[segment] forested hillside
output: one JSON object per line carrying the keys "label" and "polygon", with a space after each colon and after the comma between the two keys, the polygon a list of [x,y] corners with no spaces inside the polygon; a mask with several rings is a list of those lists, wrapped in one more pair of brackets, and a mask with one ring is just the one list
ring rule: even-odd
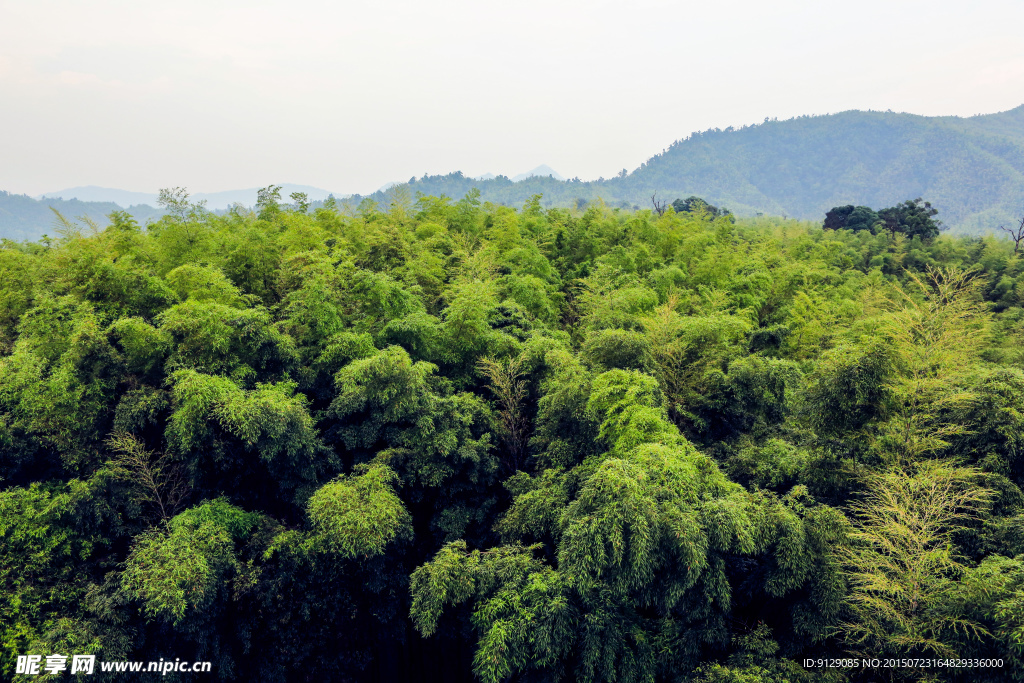
{"label": "forested hillside", "polygon": [[[655,192],[662,201],[696,194],[747,217],[763,213],[817,221],[833,206],[851,204],[886,206],[910,197],[926,197],[939,209],[947,226],[955,232],[982,234],[1008,224],[1024,210],[1024,109],[1024,105],[1008,112],[965,118],[920,116],[887,112],[850,111],[826,116],[808,116],[733,129],[704,131],[677,142],[632,172],[613,178],[587,182],[536,177],[516,184],[504,177],[479,182],[458,174],[424,177],[409,183],[409,192],[458,197],[477,186],[484,200],[519,206],[535,193],[543,193],[545,206],[573,206],[599,198],[613,206],[649,208]],[[385,192],[372,197],[384,201]]]}
{"label": "forested hillside", "polygon": [[[255,211],[212,215],[183,197],[146,229],[122,212],[100,233],[66,231],[46,244],[3,242],[0,256],[0,672],[10,678],[17,654],[96,654],[101,660],[210,660],[218,681],[672,681],[753,683],[918,680],[987,682],[1024,681],[1024,265],[1007,240],[845,230],[798,221],[713,215],[696,202],[688,212],[545,208],[539,196],[517,208],[423,196],[415,204],[362,202],[356,210],[285,208],[269,190]],[[930,667],[864,668],[861,658],[927,658]],[[829,657],[859,664],[824,668]]]}

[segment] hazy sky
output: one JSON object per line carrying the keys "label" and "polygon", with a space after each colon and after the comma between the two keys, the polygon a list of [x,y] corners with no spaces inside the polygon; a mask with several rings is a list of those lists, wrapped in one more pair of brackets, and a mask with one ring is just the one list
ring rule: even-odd
{"label": "hazy sky", "polygon": [[1024,4],[1021,0],[929,1],[718,0],[713,2],[601,1],[324,1],[0,0],[0,190],[33,194],[86,184],[142,191],[183,184],[197,193],[286,182],[314,185],[340,193],[372,191],[386,182],[454,170],[516,174],[546,162],[563,175],[590,179],[630,169],[695,130],[858,108],[961,115],[1002,111],[1024,103]]}

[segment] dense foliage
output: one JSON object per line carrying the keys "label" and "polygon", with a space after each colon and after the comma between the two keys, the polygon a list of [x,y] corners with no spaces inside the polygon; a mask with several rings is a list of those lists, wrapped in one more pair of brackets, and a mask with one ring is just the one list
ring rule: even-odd
{"label": "dense foliage", "polygon": [[[126,213],[114,213],[107,229],[66,233],[44,244],[3,242],[0,259],[0,672],[9,677],[17,654],[95,654],[106,660],[208,659],[223,680],[731,681],[1022,681],[1024,642],[1024,265],[1009,241],[823,228],[790,220],[740,219],[695,200],[663,211],[544,209],[536,196],[518,210],[466,198],[362,203],[355,211],[282,204],[269,187],[256,210],[216,216],[170,192],[167,215],[143,229]],[[805,658],[850,657],[1000,657],[1003,668],[869,670],[804,668]]]}
{"label": "dense foliage", "polygon": [[836,207],[827,212],[823,224],[824,229],[834,230],[843,229],[855,231],[868,230],[874,233],[885,231],[894,237],[897,233],[909,238],[918,237],[926,239],[937,237],[942,229],[941,222],[934,219],[938,212],[930,203],[919,199],[909,200],[876,212],[869,207],[848,205]]}

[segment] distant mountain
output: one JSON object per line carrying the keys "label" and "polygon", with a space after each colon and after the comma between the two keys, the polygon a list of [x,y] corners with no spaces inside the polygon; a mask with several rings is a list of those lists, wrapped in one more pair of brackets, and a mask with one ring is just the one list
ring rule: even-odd
{"label": "distant mountain", "polygon": [[641,202],[656,189],[668,194],[695,194],[745,214],[757,211],[819,220],[830,207],[846,204],[861,204],[879,208],[921,196],[939,209],[939,219],[954,229],[965,232],[984,232],[1019,217],[1024,209],[1024,105],[1011,111],[968,118],[919,116],[886,112],[851,111],[833,115],[771,121],[737,130],[709,131],[676,143],[625,178],[608,181],[620,194]]}
{"label": "distant mountain", "polygon": [[861,203],[878,209],[921,196],[939,209],[939,219],[957,232],[983,233],[1018,220],[1024,211],[1024,110],[1023,106],[1002,113],[969,117],[929,117],[889,112],[855,111],[763,123],[738,129],[716,129],[694,134],[675,143],[631,173],[600,181],[558,180],[539,173],[520,181],[502,177],[476,181],[457,172],[444,176],[427,176],[410,183],[410,191],[459,198],[475,186],[481,191],[481,200],[519,206],[533,194],[542,194],[544,206],[579,206],[599,198],[611,206],[650,207],[652,194],[661,202],[696,195],[745,216],[759,212],[820,221],[831,206]]}
{"label": "distant mountain", "polygon": [[36,241],[45,233],[55,237],[58,233],[57,219],[50,207],[57,209],[68,220],[81,223],[84,216],[102,228],[109,223],[107,216],[114,211],[125,210],[136,218],[142,225],[163,215],[163,211],[147,205],[138,205],[123,207],[112,202],[88,202],[75,199],[66,200],[47,198],[38,200],[26,195],[15,195],[0,190],[0,237],[17,241],[27,240]]}
{"label": "distant mountain", "polygon": [[35,199],[62,199],[69,200],[76,199],[83,202],[103,202],[114,203],[123,208],[133,205],[140,205],[145,204],[155,207],[157,203],[158,193],[135,192],[124,190],[94,186],[81,186],[38,195]]}
{"label": "distant mountain", "polygon": [[[133,205],[146,204],[156,207],[158,194],[138,192],[92,186],[83,186],[45,193],[36,198],[52,198],[75,199],[90,202],[112,202],[123,208]],[[259,187],[210,193],[196,193],[191,195],[191,200],[197,202],[206,200],[209,210],[225,210],[236,204],[250,207],[256,204]],[[282,200],[287,203],[291,194],[297,192],[305,192],[310,201],[322,201],[332,194],[328,191],[312,186],[289,184],[283,184],[281,191]],[[340,199],[348,195],[335,194]]]}
{"label": "distant mountain", "polygon": [[[108,217],[113,211],[125,210],[142,224],[160,217],[165,212],[156,206],[158,195],[92,186],[84,186],[47,193],[36,198],[0,191],[0,237],[15,240],[36,240],[44,234],[56,235],[56,218],[49,207],[54,207],[70,221],[85,216],[102,228],[109,223]],[[191,201],[207,201],[206,208],[212,211],[225,211],[237,203],[250,208],[257,202],[258,188],[211,193],[198,193],[190,196]],[[331,195],[328,191],[311,186],[286,184],[281,189],[282,203],[290,203],[291,192],[304,192],[314,205],[320,204]],[[350,195],[335,195],[340,200]]]}
{"label": "distant mountain", "polygon": [[541,165],[525,173],[519,174],[511,178],[512,182],[518,182],[533,177],[547,177],[549,176],[557,180],[561,181],[565,179],[555,171],[546,165]]}
{"label": "distant mountain", "polygon": [[[1024,211],[1024,105],[1006,112],[972,117],[928,117],[891,112],[853,111],[821,116],[805,116],[783,121],[769,120],[757,125],[697,132],[677,142],[630,173],[594,181],[566,180],[545,164],[513,178],[488,174],[475,179],[458,172],[409,180],[410,194],[445,195],[457,199],[476,186],[483,201],[521,206],[531,195],[542,194],[544,206],[580,206],[599,199],[614,207],[650,207],[652,194],[661,203],[695,194],[744,216],[760,212],[819,221],[831,207],[852,203],[881,208],[921,196],[939,209],[939,219],[957,232],[983,233],[1019,220]],[[0,237],[27,230],[39,235],[51,222],[48,209],[28,206],[32,198],[5,194],[0,202]],[[122,208],[154,195],[89,187],[67,189],[47,195],[111,202]],[[255,205],[257,189],[193,195],[195,200],[207,199],[210,210],[225,209],[235,203]],[[284,185],[282,199],[297,191],[306,193],[312,201],[327,199],[328,191],[308,186]],[[67,206],[63,213],[102,211],[101,217],[114,208]],[[389,183],[370,196],[384,202],[386,190],[403,183]],[[28,210],[32,219],[17,213]]]}
{"label": "distant mountain", "polygon": [[[235,190],[213,193],[199,193],[193,196],[193,201],[207,200],[207,209],[216,210],[226,209],[236,204],[240,204],[247,207],[255,206],[259,188],[252,188],[244,190]],[[324,189],[305,185],[282,184],[281,195],[283,203],[290,203],[290,194],[298,192],[305,193],[310,201],[322,201],[333,195],[337,199],[341,199],[351,195],[334,193]]]}

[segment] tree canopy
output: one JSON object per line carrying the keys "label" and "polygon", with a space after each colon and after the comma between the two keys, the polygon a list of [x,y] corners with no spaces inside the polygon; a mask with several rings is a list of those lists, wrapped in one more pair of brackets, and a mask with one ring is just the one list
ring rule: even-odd
{"label": "tree canopy", "polygon": [[886,232],[894,238],[897,233],[912,238],[930,239],[938,236],[942,228],[941,223],[933,218],[939,213],[930,203],[919,199],[909,200],[895,206],[875,211],[868,207],[848,205],[835,207],[826,214],[823,227],[832,230],[846,229],[854,231],[868,230],[873,233]]}
{"label": "tree canopy", "polygon": [[[268,186],[256,210],[213,215],[178,187],[161,193],[169,212],[147,226],[116,212],[105,230],[68,229],[54,240],[0,244],[0,672],[12,677],[18,654],[94,654],[102,660],[210,660],[219,680],[661,682],[1020,681],[1024,655],[1024,262],[1007,240],[939,236],[929,204],[913,200],[885,210],[837,206],[822,226],[778,217],[738,218],[693,196],[664,212],[613,208],[596,201],[581,209],[544,208],[540,195],[516,209],[466,197],[392,195],[388,203],[283,204],[278,186]],[[999,667],[875,669],[806,667],[806,660],[881,657],[999,660]]]}

